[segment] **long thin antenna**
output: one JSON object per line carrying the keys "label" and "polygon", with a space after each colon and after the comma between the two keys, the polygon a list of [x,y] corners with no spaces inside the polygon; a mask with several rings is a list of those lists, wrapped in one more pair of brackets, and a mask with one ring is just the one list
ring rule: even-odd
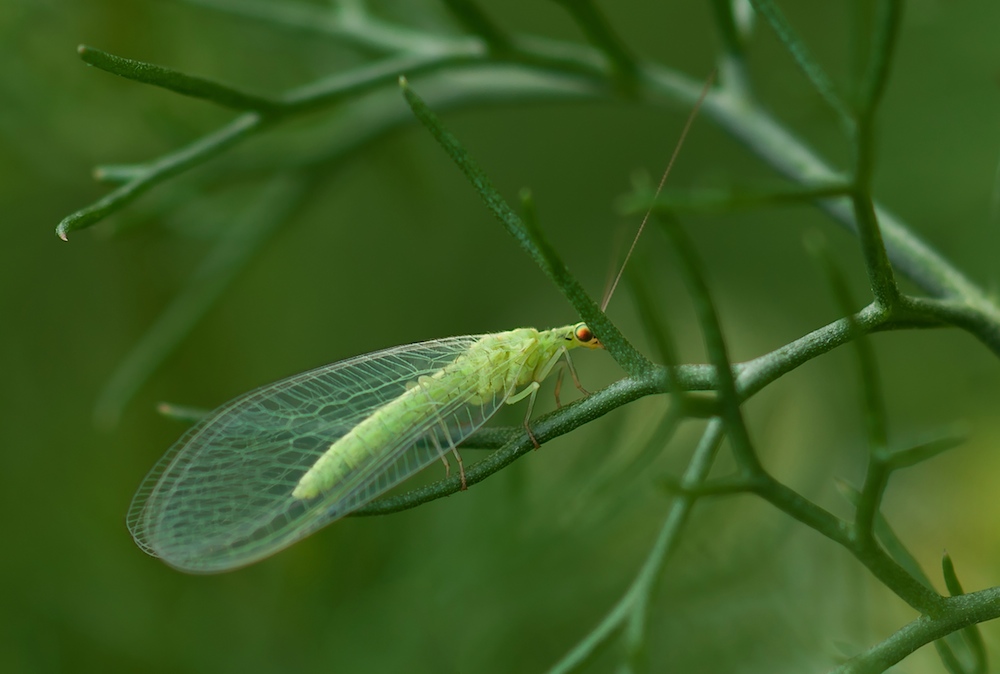
{"label": "long thin antenna", "polygon": [[[692,125],[710,89],[717,71],[713,69],[709,75],[698,98],[687,119],[680,136],[654,194],[653,202],[658,198],[672,169]],[[645,227],[653,208],[652,203],[644,216],[637,232],[630,246],[625,259],[618,273],[601,303],[601,311],[605,310],[621,279],[638,241]]]}

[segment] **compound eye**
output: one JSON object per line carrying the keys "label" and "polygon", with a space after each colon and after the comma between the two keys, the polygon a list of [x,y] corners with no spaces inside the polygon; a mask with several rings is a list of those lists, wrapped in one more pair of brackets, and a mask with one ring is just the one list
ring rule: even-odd
{"label": "compound eye", "polygon": [[585,324],[581,323],[576,326],[574,333],[576,339],[582,343],[587,343],[594,339],[594,336],[591,330]]}

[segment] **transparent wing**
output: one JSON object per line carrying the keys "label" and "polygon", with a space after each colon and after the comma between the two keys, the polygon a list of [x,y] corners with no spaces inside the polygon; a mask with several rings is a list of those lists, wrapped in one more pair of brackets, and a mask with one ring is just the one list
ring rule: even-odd
{"label": "transparent wing", "polygon": [[301,501],[291,495],[302,476],[333,443],[377,409],[398,397],[420,378],[444,368],[477,341],[479,336],[464,336],[397,347],[335,363],[270,384],[239,397],[219,408],[179,439],[144,480],[130,507],[126,523],[140,548],[177,568],[191,572],[211,573],[236,568],[264,558],[364,504],[437,459],[482,426],[512,392],[502,390],[486,400],[472,400],[476,391],[460,391],[445,401],[428,401],[435,412],[394,432],[392,441],[375,455],[363,458],[337,486],[316,498]]}

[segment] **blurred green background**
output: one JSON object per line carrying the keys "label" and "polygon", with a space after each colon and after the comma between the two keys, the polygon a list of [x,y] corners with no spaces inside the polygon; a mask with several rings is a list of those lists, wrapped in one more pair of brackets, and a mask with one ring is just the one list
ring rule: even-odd
{"label": "blurred green background", "polygon": [[[0,12],[0,203],[3,238],[0,242],[0,498],[4,504],[0,617],[0,671],[13,672],[542,671],[575,644],[620,596],[641,564],[669,504],[654,481],[684,465],[700,428],[691,421],[654,465],[636,474],[627,463],[666,406],[663,399],[642,400],[544,447],[469,492],[391,517],[345,520],[252,568],[214,577],[183,576],[137,550],[124,527],[124,513],[140,479],[184,428],[154,412],[158,401],[210,407],[278,377],[378,348],[442,336],[572,322],[572,310],[495,222],[423,130],[410,126],[368,145],[334,170],[329,169],[195,329],[138,392],[113,428],[94,425],[94,404],[118,364],[195,272],[220,234],[260,212],[268,177],[250,172],[205,188],[190,177],[162,186],[102,225],[59,242],[52,230],[62,218],[108,191],[89,177],[96,164],[141,162],[180,146],[233,118],[230,112],[88,68],[75,55],[79,43],[273,94],[358,63],[358,53],[328,39],[283,31],[175,2],[144,0],[5,0]],[[916,616],[841,550],[749,496],[701,503],[652,606],[649,654],[652,671],[819,671],[885,637]],[[909,2],[890,88],[879,118],[877,197],[974,279],[994,288],[998,249],[997,168],[1000,157],[1000,5],[991,0]],[[968,591],[1000,583],[998,507],[1000,364],[964,333],[939,331],[876,336],[894,439],[902,444],[962,421],[972,433],[964,447],[893,478],[885,514],[934,579],[946,548]],[[614,206],[635,171],[661,172],[687,112],[629,104],[505,103],[449,112],[445,118],[508,197],[530,185],[551,241],[594,295],[600,294],[623,223]],[[803,232],[822,230],[863,299],[864,275],[854,241],[812,208],[687,219],[706,262],[735,360],[758,356],[838,317],[829,290],[801,244]],[[847,513],[832,484],[835,476],[859,483],[864,465],[863,431],[851,353],[844,349],[803,366],[747,405],[755,441],[776,475],[836,512]],[[601,3],[635,53],[700,78],[710,70],[718,44],[705,5],[627,1]],[[750,46],[752,74],[762,99],[780,119],[842,167],[848,156],[836,123],[763,25]],[[744,150],[702,118],[684,149],[671,188],[771,185],[776,179]],[[781,2],[822,63],[840,80],[847,73],[848,13],[839,3]],[[649,232],[638,263],[651,272],[687,363],[705,360],[686,297],[658,233]],[[504,25],[569,40],[583,38],[554,2],[483,2]],[[321,114],[240,152],[248,161],[307,142]],[[606,354],[583,354],[575,362],[589,388],[620,375]],[[428,27],[447,21],[439,3],[386,6],[390,15]],[[626,292],[621,292],[610,313],[648,353]],[[943,672],[930,647],[902,663],[899,672]],[[610,671],[619,655],[612,647],[588,671]],[[1000,630],[988,623],[983,633],[996,660]]]}

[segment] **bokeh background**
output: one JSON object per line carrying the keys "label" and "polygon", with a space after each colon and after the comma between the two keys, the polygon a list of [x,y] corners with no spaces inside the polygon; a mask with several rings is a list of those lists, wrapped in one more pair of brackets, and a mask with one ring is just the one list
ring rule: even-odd
{"label": "bokeh background", "polygon": [[[619,597],[641,565],[669,504],[655,480],[683,467],[700,427],[690,422],[653,465],[636,472],[628,464],[666,407],[663,399],[642,400],[544,447],[467,493],[386,518],[347,519],[252,568],[211,578],[182,575],[137,550],[124,527],[124,514],[139,480],[184,428],[154,411],[158,401],[209,407],[275,378],[377,348],[448,335],[572,322],[572,310],[495,222],[424,131],[411,125],[370,144],[318,178],[316,186],[111,424],[95,422],[95,404],[117,366],[198,270],[220,235],[260,213],[268,179],[263,170],[223,179],[233,157],[156,190],[104,224],[58,241],[55,223],[109,190],[89,178],[94,165],[150,160],[230,120],[232,113],[88,68],[75,55],[79,42],[272,94],[353,65],[360,56],[335,42],[164,0],[7,0],[0,5],[0,500],[3,516],[0,670],[10,672],[542,671],[575,644]],[[843,551],[748,496],[701,503],[653,602],[649,651],[653,671],[823,671],[916,617]],[[992,289],[997,281],[1000,132],[1000,5],[990,0],[912,0],[907,7],[891,84],[879,118],[877,197],[977,281]],[[967,591],[1000,583],[998,510],[1000,363],[974,340],[953,330],[876,336],[894,440],[901,445],[961,423],[971,432],[964,447],[894,477],[884,511],[930,575],[938,580],[941,551],[951,552]],[[550,239],[589,289],[599,296],[626,220],[614,207],[636,171],[661,172],[687,112],[622,103],[504,103],[450,112],[444,116],[508,197],[530,185]],[[803,233],[821,230],[863,299],[864,276],[853,240],[811,208],[687,218],[702,252],[736,360],[758,356],[838,317],[826,283],[802,246]],[[822,504],[846,514],[833,479],[859,481],[865,464],[860,403],[849,349],[809,362],[747,405],[755,440],[773,472]],[[718,44],[704,3],[646,3],[632,0],[601,4],[636,53],[701,78],[710,70]],[[775,115],[842,167],[849,156],[837,125],[766,28],[759,25],[751,47],[752,78]],[[772,185],[777,180],[743,149],[702,118],[684,149],[671,188]],[[656,231],[642,241],[638,264],[650,275],[687,363],[705,360],[687,300]],[[791,21],[838,80],[848,72],[849,12],[838,3],[783,2]],[[569,40],[583,39],[555,2],[483,2],[505,26]],[[242,152],[249,167],[286,151],[293,160],[325,119],[319,114]],[[438,2],[377,4],[392,16],[433,28],[447,21]],[[594,389],[620,375],[606,354],[587,354],[575,360],[586,384]],[[629,336],[648,351],[626,291],[610,308]],[[898,667],[907,673],[944,671],[929,647]],[[1000,654],[1000,630],[982,626],[994,661]],[[611,670],[619,653],[611,647],[588,670]]]}

